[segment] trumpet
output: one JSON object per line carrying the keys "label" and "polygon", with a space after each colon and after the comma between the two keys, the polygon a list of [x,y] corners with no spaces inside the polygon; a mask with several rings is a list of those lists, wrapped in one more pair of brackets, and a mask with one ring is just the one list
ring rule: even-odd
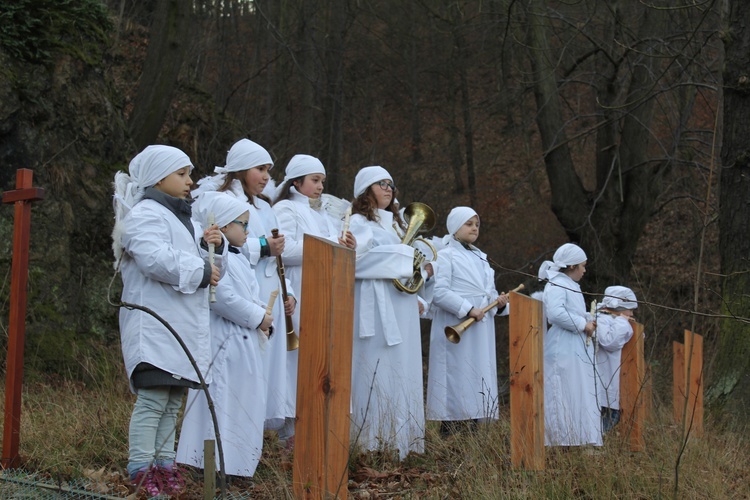
{"label": "trumpet", "polygon": [[[285,315],[286,331],[287,351],[297,350],[299,346],[299,338],[294,330],[292,315]],[[277,266],[277,270],[280,280],[280,284],[283,304],[286,305],[288,296],[287,292],[285,276],[285,270],[281,255],[276,256]],[[275,228],[271,231],[274,238],[278,237],[278,229]]]}
{"label": "trumpet", "polygon": [[[455,344],[459,343],[464,333],[470,326],[476,322],[476,318],[469,317],[457,325],[445,327],[444,331],[446,336],[449,341]],[[497,301],[494,301],[490,304],[481,310],[485,313],[489,312],[493,307],[497,306]],[[525,285],[521,284],[510,292],[517,292],[523,289]]]}
{"label": "trumpet", "polygon": [[[432,244],[423,238],[416,238],[416,235],[421,232],[426,232],[430,230],[435,226],[436,218],[434,211],[426,204],[416,202],[408,205],[405,210],[404,216],[408,221],[408,226],[404,235],[401,243],[411,246],[416,241],[420,241],[428,247],[429,247],[433,254],[433,258],[429,262],[434,261],[437,257],[437,252]],[[393,279],[394,286],[400,291],[410,294],[415,294],[424,283],[424,279],[421,274],[421,265],[426,261],[426,256],[419,250],[415,249],[414,263],[413,267],[414,271],[412,276],[402,283],[399,279]]]}

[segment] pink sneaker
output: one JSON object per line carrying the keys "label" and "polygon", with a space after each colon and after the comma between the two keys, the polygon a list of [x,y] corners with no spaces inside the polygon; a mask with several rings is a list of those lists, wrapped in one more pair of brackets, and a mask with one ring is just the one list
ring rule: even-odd
{"label": "pink sneaker", "polygon": [[175,464],[168,464],[157,468],[158,472],[161,476],[163,485],[162,493],[169,495],[177,495],[181,493],[185,486],[185,482],[184,473],[180,467]]}
{"label": "pink sneaker", "polygon": [[150,497],[155,497],[162,493],[164,486],[161,475],[157,467],[149,467],[138,471],[135,477],[132,481],[132,484],[136,487],[136,491],[143,488]]}

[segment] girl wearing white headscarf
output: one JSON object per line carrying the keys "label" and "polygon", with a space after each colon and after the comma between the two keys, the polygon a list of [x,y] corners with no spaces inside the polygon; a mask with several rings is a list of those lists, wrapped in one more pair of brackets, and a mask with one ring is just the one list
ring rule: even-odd
{"label": "girl wearing white headscarf", "polygon": [[[445,245],[438,253],[432,309],[433,318],[431,330],[427,393],[427,419],[441,421],[441,434],[446,435],[457,429],[456,424],[461,421],[485,421],[498,418],[498,396],[494,315],[508,315],[507,295],[498,293],[495,288],[494,271],[487,262],[486,255],[473,245],[479,235],[479,216],[470,207],[455,207],[447,218],[448,235],[443,239]],[[478,320],[457,345],[448,341],[444,332],[446,326],[452,326],[464,320],[468,315]],[[497,306],[485,314],[481,309],[495,302]]]}
{"label": "girl wearing white headscarf", "polygon": [[[207,255],[198,245],[202,233],[204,241],[219,246],[217,265],[221,265],[223,249],[221,234],[217,228],[202,230],[192,222],[189,202],[192,164],[186,154],[173,147],[157,145],[147,147],[130,161],[129,174],[118,172],[115,177],[114,207],[116,220],[113,235],[113,245],[123,281],[122,301],[150,308],[174,328],[193,356],[203,376],[209,381],[210,345],[208,284],[218,284],[219,269],[208,262]],[[133,480],[143,484],[150,494],[176,494],[183,484],[179,475],[174,473],[176,419],[186,387],[197,387],[199,378],[180,344],[167,328],[153,316],[142,311],[122,307],[120,311],[120,329],[123,357],[131,388],[137,395],[130,423],[128,472]]]}
{"label": "girl wearing white headscarf", "polygon": [[588,315],[584,298],[578,282],[583,276],[587,259],[585,252],[575,244],[567,243],[558,248],[553,257],[553,261],[544,261],[540,275],[545,273],[549,281],[545,287],[543,301],[548,323],[552,325],[544,335],[544,376],[545,444],[550,446],[603,445],[600,422],[600,412],[597,402],[593,343],[585,341],[594,333],[595,324]]}
{"label": "girl wearing white headscarf", "polygon": [[[247,204],[230,195],[220,192],[210,192],[202,194],[193,207],[196,219],[206,228],[209,213],[214,214],[216,224],[224,234],[229,245],[228,270],[216,288],[216,301],[211,304],[211,364],[210,371],[213,381],[210,388],[223,447],[225,474],[252,477],[261,457],[266,404],[260,344],[264,345],[267,340],[265,332],[272,323],[273,317],[266,314],[266,304],[260,300],[260,292],[255,273],[246,257],[239,252],[245,242],[249,215]],[[217,439],[204,391],[189,390],[175,461],[204,469],[204,441]]]}
{"label": "girl wearing white headscarf", "polygon": [[[271,181],[269,172],[273,165],[272,157],[263,147],[248,139],[241,139],[232,146],[227,155],[225,167],[215,167],[216,175],[202,179],[192,196],[199,198],[203,192],[218,190],[233,195],[247,204],[250,214],[247,241],[241,250],[255,270],[260,289],[261,300],[267,301],[271,293],[280,288],[275,257],[284,251],[285,239],[282,233],[278,238],[272,238],[271,230],[279,227],[275,213],[263,192]],[[292,410],[287,404],[286,338],[282,333],[271,337],[267,347],[262,353],[264,365],[264,379],[267,392],[266,428],[277,430],[283,427],[285,417],[294,417]],[[293,314],[295,301],[293,288],[288,283],[287,290],[290,296],[286,305],[279,299],[274,304],[273,316],[276,329],[280,332],[284,330],[285,313]]]}
{"label": "girl wearing white headscarf", "polygon": [[[297,154],[289,162],[285,171],[285,177],[275,193],[273,209],[276,214],[280,231],[286,236],[286,244],[282,255],[287,278],[299,294],[301,290],[304,234],[308,234],[320,237],[355,249],[356,243],[351,233],[347,230],[347,239],[341,239],[341,222],[329,215],[321,201],[326,175],[325,168],[320,160],[310,155]],[[287,351],[287,405],[294,415],[296,410],[298,350]],[[294,418],[288,417],[285,422],[284,430],[280,432],[280,438],[289,440],[294,434]],[[300,332],[299,317],[301,296],[297,296],[299,300],[293,316],[293,322],[296,332]]]}
{"label": "girl wearing white headscarf", "polygon": [[614,427],[620,420],[620,371],[621,357],[623,346],[632,338],[633,330],[631,322],[635,321],[633,311],[637,306],[637,300],[633,290],[623,286],[610,286],[605,289],[603,300],[598,305],[598,312],[596,320],[596,336],[599,347],[596,354],[599,405],[601,409],[602,429],[605,434]]}
{"label": "girl wearing white headscarf", "polygon": [[393,204],[395,189],[391,175],[379,165],[362,168],[355,179],[350,229],[356,239],[355,302],[352,371],[352,436],[358,436],[357,444],[366,450],[384,449],[398,452],[402,461],[410,451],[423,452],[425,432],[422,363],[418,300],[416,294],[403,294],[394,287],[392,280],[409,278],[413,274],[414,248],[401,243],[402,222]]}

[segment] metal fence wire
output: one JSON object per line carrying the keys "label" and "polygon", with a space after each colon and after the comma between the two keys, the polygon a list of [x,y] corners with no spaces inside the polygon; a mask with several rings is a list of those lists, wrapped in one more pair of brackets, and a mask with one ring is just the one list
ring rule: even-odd
{"label": "metal fence wire", "polygon": [[[122,485],[109,485],[103,482],[86,479],[81,479],[59,482],[54,482],[51,478],[17,469],[0,470],[0,499],[7,500],[25,499],[52,500],[63,499],[67,500],[88,499],[119,499],[126,498],[129,494]],[[250,492],[230,491],[223,497],[229,500],[252,498]],[[156,498],[170,498],[165,496],[153,497]]]}

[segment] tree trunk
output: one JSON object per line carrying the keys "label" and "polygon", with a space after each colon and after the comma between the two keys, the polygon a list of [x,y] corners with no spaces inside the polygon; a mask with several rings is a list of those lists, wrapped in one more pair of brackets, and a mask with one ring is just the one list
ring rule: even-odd
{"label": "tree trunk", "polygon": [[[730,3],[727,31],[723,39],[725,50],[723,98],[723,143],[721,155],[720,203],[719,216],[721,269],[724,279],[722,293],[724,315],[750,318],[750,275],[748,271],[748,257],[750,253],[750,148],[750,32],[750,3],[735,1]],[[728,409],[737,415],[745,416],[750,403],[750,325],[746,322],[730,318],[721,320],[719,343],[711,385],[707,393],[707,402],[718,407],[728,403]]]}
{"label": "tree trunk", "polygon": [[138,90],[133,103],[133,110],[129,118],[128,127],[132,139],[139,150],[156,141],[168,110],[177,84],[179,74],[185,54],[190,30],[190,3],[173,0],[156,2],[156,9],[151,27],[147,54],[140,80]]}

